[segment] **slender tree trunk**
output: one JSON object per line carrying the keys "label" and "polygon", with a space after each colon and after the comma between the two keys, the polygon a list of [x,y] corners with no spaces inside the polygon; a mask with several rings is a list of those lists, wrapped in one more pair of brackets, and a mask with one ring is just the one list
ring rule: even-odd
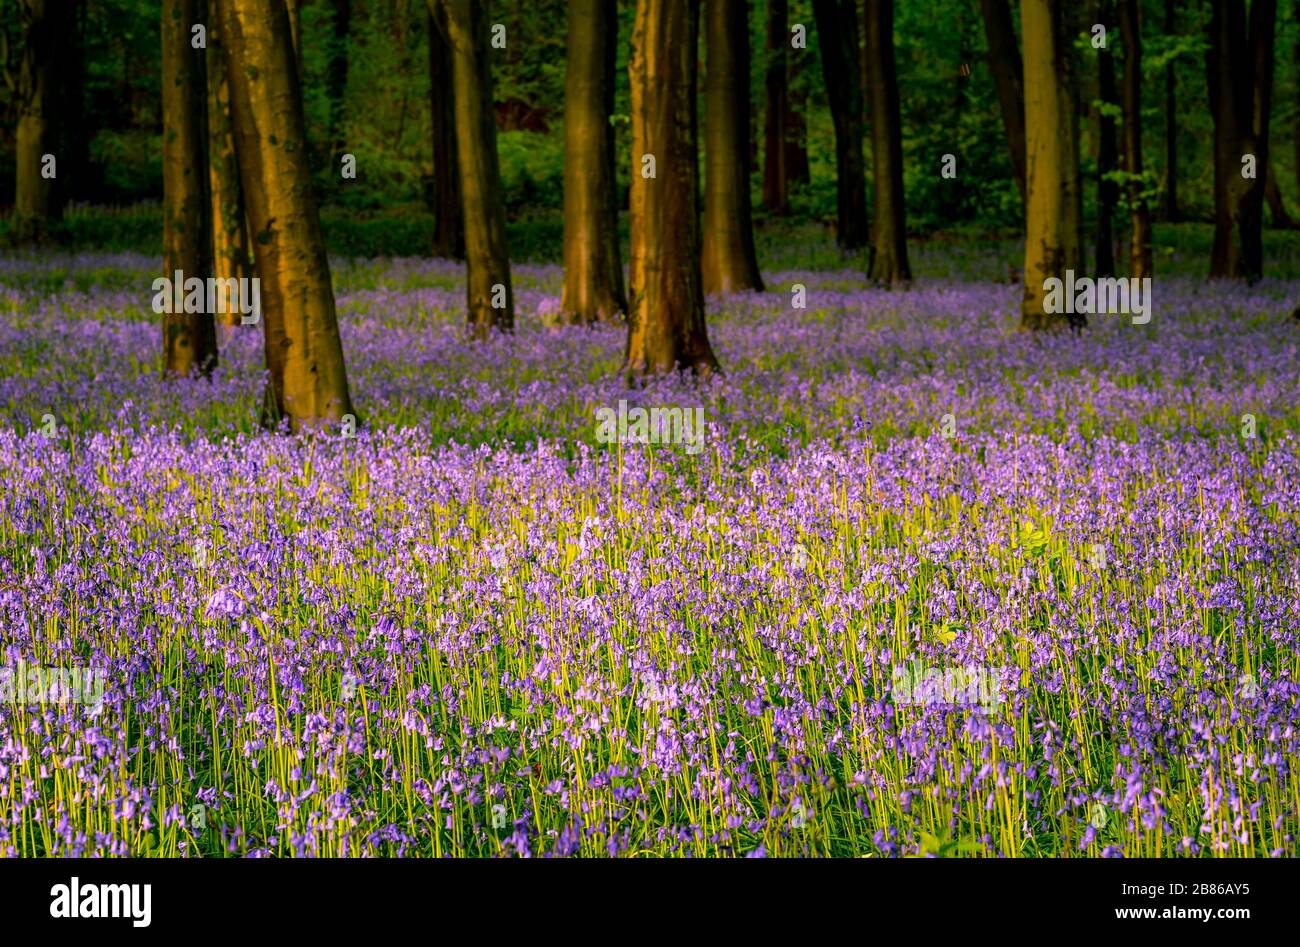
{"label": "slender tree trunk", "polygon": [[66,66],[61,72],[59,96],[62,129],[58,136],[61,167],[55,189],[56,206],[62,208],[67,201],[85,199],[90,196],[89,130],[85,105],[86,79],[86,58],[85,35],[86,8],[84,3],[74,3],[67,11],[68,21],[66,27],[69,48],[61,57]]}
{"label": "slender tree trunk", "polygon": [[835,130],[837,181],[837,244],[844,251],[860,249],[869,243],[869,235],[862,143],[862,112],[857,55],[858,30],[854,0],[813,0],[824,78]]}
{"label": "slender tree trunk", "polygon": [[[1215,236],[1211,262],[1211,277],[1256,279],[1262,275],[1262,223],[1268,160],[1268,123],[1272,97],[1273,47],[1277,0],[1252,0],[1248,20],[1243,0],[1221,0],[1212,5],[1207,68],[1211,109],[1215,127]],[[1243,176],[1246,159],[1254,159],[1254,177]]]}
{"label": "slender tree trunk", "polygon": [[868,278],[874,282],[887,285],[903,285],[911,281],[906,241],[906,224],[903,183],[901,116],[893,44],[893,0],[867,0],[867,40],[869,51],[872,128],[874,219]]}
{"label": "slender tree trunk", "polygon": [[698,36],[698,5],[690,0],[637,0],[630,69],[633,164],[631,187],[630,309],[625,361],[629,379],[681,369],[705,376],[719,368],[707,336],[699,254],[696,71]]}
{"label": "slender tree trunk", "polygon": [[468,276],[467,281],[468,324],[474,337],[486,338],[493,329],[513,331],[514,307],[502,201],[488,44],[489,24],[484,0],[443,0],[452,58],[459,169]]}
{"label": "slender tree trunk", "polygon": [[612,321],[627,310],[618,235],[614,130],[610,122],[614,104],[618,12],[616,0],[571,0],[569,6],[565,109],[564,259],[565,277],[561,308],[573,322]]}
{"label": "slender tree trunk", "polygon": [[1119,94],[1116,82],[1112,41],[1115,34],[1114,0],[1100,0],[1097,10],[1098,22],[1105,26],[1109,37],[1105,47],[1097,51],[1100,101],[1102,106],[1097,109],[1099,124],[1098,175],[1098,209],[1095,270],[1098,277],[1114,276],[1115,270],[1115,252],[1114,216],[1119,198],[1119,186],[1113,175],[1118,170],[1119,154],[1115,117],[1107,113],[1107,106],[1119,106]]}
{"label": "slender tree trunk", "polygon": [[433,254],[437,257],[464,260],[464,224],[461,205],[451,48],[447,38],[445,13],[435,0],[431,0],[427,18],[430,77],[430,97],[434,183],[433,197],[435,222]]}
{"label": "slender tree trunk", "polygon": [[294,431],[337,423],[352,410],[330,273],[311,176],[300,85],[293,52],[289,16],[283,0],[218,0],[220,32],[225,50],[241,183],[252,231],[256,273],[259,280],[265,351],[271,384],[268,400],[268,421],[287,416]]}
{"label": "slender tree trunk", "polygon": [[1023,69],[1009,0],[980,0],[988,49],[988,59],[999,101],[1004,127],[1006,132],[1013,171],[1023,206],[1026,194],[1026,146],[1023,81]]}
{"label": "slender tree trunk", "polygon": [[[1164,117],[1165,185],[1163,196],[1163,216],[1166,221],[1178,221],[1180,214],[1178,195],[1178,162],[1176,80],[1175,62],[1171,59],[1165,65],[1164,88],[1165,102]],[[1164,33],[1167,38],[1176,34],[1176,0],[1164,0]]]}
{"label": "slender tree trunk", "polygon": [[57,140],[58,136],[56,103],[58,80],[55,71],[61,33],[69,26],[67,0],[18,0],[18,11],[24,42],[15,83],[15,102],[17,115],[16,144],[15,236],[18,242],[39,242],[45,239],[50,224],[60,216],[56,177],[46,177],[46,155],[54,155],[53,173],[59,173]]}
{"label": "slender tree trunk", "polygon": [[339,167],[342,154],[346,152],[343,141],[347,84],[349,67],[351,14],[351,0],[332,0],[332,44],[329,51],[327,87],[330,104],[327,139],[335,168]]}
{"label": "slender tree trunk", "polygon": [[762,290],[763,286],[756,258],[753,236],[748,151],[750,129],[748,0],[707,0],[705,7],[707,59],[706,87],[705,200],[703,227],[702,277],[704,293],[727,293],[742,290]]}
{"label": "slender tree trunk", "polygon": [[773,214],[784,215],[789,213],[787,173],[787,148],[789,109],[787,78],[790,38],[787,28],[788,0],[767,0],[766,41],[767,60],[765,74],[766,107],[765,112],[763,199],[764,207]]}
{"label": "slender tree trunk", "polygon": [[1143,278],[1153,275],[1151,239],[1151,213],[1144,196],[1141,114],[1142,98],[1142,42],[1140,5],[1139,0],[1119,0],[1120,25],[1125,52],[1123,89],[1124,150],[1131,224],[1130,261],[1130,278]]}
{"label": "slender tree trunk", "polygon": [[[206,142],[207,127],[206,50],[192,48],[191,26],[204,21],[206,5],[200,0],[163,0],[161,11],[162,62],[164,275],[174,281],[179,270],[183,281],[197,279],[205,282],[211,274],[211,221],[209,201]],[[206,295],[202,312],[171,312],[164,315],[164,374],[184,377],[195,371],[207,374],[218,364],[214,315],[206,309]]]}
{"label": "slender tree trunk", "polygon": [[[787,130],[785,167],[787,185],[810,183],[810,165],[808,160],[806,119],[807,107],[807,91],[803,73],[803,60],[800,55],[789,56],[789,69],[787,75],[787,92],[790,105],[786,124]],[[787,43],[790,35],[787,29]]]}
{"label": "slender tree trunk", "polygon": [[[237,159],[225,54],[216,17],[210,14],[207,37],[208,153],[212,227],[213,275],[220,280],[245,279],[252,275],[245,209]],[[228,304],[224,312],[214,314],[227,325],[241,324],[241,302],[236,288],[228,298]],[[210,0],[215,15],[215,0]],[[225,284],[234,288],[240,284]]]}
{"label": "slender tree trunk", "polygon": [[1024,41],[1024,72],[1027,178],[1026,239],[1022,325],[1032,330],[1084,324],[1083,317],[1048,312],[1044,305],[1046,294],[1045,281],[1051,278],[1064,279],[1066,270],[1079,270],[1082,257],[1078,211],[1080,187],[1077,135],[1077,116],[1071,85],[1073,71],[1069,62],[1071,40],[1065,28],[1063,0],[1022,0],[1021,12]]}

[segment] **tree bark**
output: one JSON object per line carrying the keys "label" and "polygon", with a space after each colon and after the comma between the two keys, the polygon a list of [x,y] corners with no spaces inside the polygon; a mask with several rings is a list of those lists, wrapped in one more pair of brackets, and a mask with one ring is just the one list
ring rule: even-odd
{"label": "tree bark", "polygon": [[70,24],[67,0],[18,0],[18,11],[24,42],[15,83],[16,130],[15,237],[20,243],[41,242],[46,238],[50,224],[60,216],[56,177],[48,178],[43,175],[46,154],[55,155],[55,175],[58,171],[56,108],[58,85],[55,66],[61,32]]}
{"label": "tree bark", "polygon": [[[625,363],[629,379],[683,369],[702,376],[717,371],[718,364],[707,337],[699,251],[696,91],[696,54],[698,42],[698,6],[691,0],[638,0],[629,69],[634,163],[631,182],[630,308]],[[649,176],[645,156],[654,156],[654,176]]]}
{"label": "tree bark", "polygon": [[427,17],[430,78],[430,98],[434,184],[433,197],[435,224],[433,254],[437,257],[460,260],[464,259],[464,225],[461,204],[451,50],[447,37],[445,13],[435,0],[431,0]]}
{"label": "tree bark", "polygon": [[[211,274],[211,222],[206,144],[207,128],[206,50],[192,48],[191,26],[204,21],[205,6],[202,0],[163,0],[161,11],[162,67],[164,276],[173,281],[179,270],[183,280],[197,279],[205,281]],[[213,313],[207,310],[206,303],[200,312],[172,312],[164,314],[164,374],[185,377],[196,371],[207,374],[217,366],[217,347]]]}
{"label": "tree bark", "polygon": [[617,3],[613,0],[571,0],[569,5],[565,108],[564,258],[565,275],[561,309],[573,323],[615,321],[627,308],[618,236],[614,129],[609,121],[613,113],[617,40]]}
{"label": "tree bark", "polygon": [[858,33],[856,13],[853,0],[812,0],[821,53],[823,73],[835,130],[837,181],[837,244],[844,251],[860,249],[869,243],[869,234],[862,143],[862,111],[857,53]]}
{"label": "tree bark", "polygon": [[468,322],[473,337],[486,338],[492,330],[513,331],[514,307],[506,238],[504,209],[501,198],[498,153],[487,40],[490,26],[484,0],[441,0],[445,13],[452,58],[461,200],[465,234]]}
{"label": "tree bark", "polygon": [[1007,137],[1012,166],[1023,207],[1026,197],[1026,146],[1023,81],[1023,69],[1009,0],[980,0],[988,49],[988,60],[993,77]]}
{"label": "tree bark", "polygon": [[1069,63],[1070,39],[1064,24],[1063,0],[1022,0],[1021,12],[1024,41],[1024,72],[1027,178],[1026,233],[1022,326],[1029,329],[1046,329],[1087,323],[1083,317],[1045,311],[1046,279],[1065,277],[1065,270],[1079,270],[1082,257],[1079,220],[1080,184],[1077,137],[1077,115],[1072,89],[1073,71]]}
{"label": "tree bark", "polygon": [[[1112,176],[1118,169],[1119,153],[1115,118],[1107,113],[1106,106],[1119,106],[1119,94],[1116,83],[1113,49],[1109,38],[1106,47],[1097,50],[1100,106],[1097,110],[1099,125],[1098,166],[1098,209],[1095,270],[1098,277],[1114,276],[1115,270],[1115,245],[1114,217],[1119,198],[1119,186]],[[1100,0],[1097,10],[1098,22],[1105,26],[1112,40],[1115,33],[1114,0]]]}
{"label": "tree bark", "polygon": [[[1163,195],[1163,216],[1166,221],[1175,222],[1180,216],[1178,196],[1178,165],[1176,79],[1175,63],[1171,58],[1165,66],[1164,87],[1165,102],[1164,127],[1165,169],[1165,187]],[[1164,35],[1171,38],[1176,32],[1176,0],[1164,0]]]}
{"label": "tree bark", "polygon": [[790,35],[787,29],[788,11],[788,0],[767,0],[765,89],[766,97],[764,140],[763,204],[768,211],[777,215],[789,214],[787,154],[788,124],[790,106],[787,86],[788,54]]}
{"label": "tree bark", "polygon": [[252,234],[256,272],[259,279],[265,351],[271,382],[268,400],[268,422],[287,417],[294,432],[336,423],[352,411],[330,273],[311,176],[301,95],[287,9],[283,0],[219,0],[221,40],[225,49],[240,176]]}
{"label": "tree bark", "polygon": [[[249,278],[252,274],[245,208],[237,158],[225,54],[215,16],[209,16],[207,39],[208,157],[212,228],[213,277],[224,280]],[[225,313],[214,313],[227,326],[241,323],[241,303],[237,290],[230,296]]]}
{"label": "tree bark", "polygon": [[893,44],[893,0],[867,0],[867,42],[869,49],[872,133],[874,216],[868,279],[879,284],[902,285],[911,281],[906,241],[906,223],[903,181],[901,117]]}
{"label": "tree bark", "polygon": [[1142,99],[1142,42],[1140,5],[1139,0],[1119,0],[1120,26],[1125,52],[1123,88],[1124,151],[1127,174],[1131,229],[1129,275],[1133,278],[1144,278],[1153,275],[1150,208],[1144,196],[1141,113]]}
{"label": "tree bark", "polygon": [[763,289],[753,238],[748,146],[750,133],[748,0],[707,0],[705,7],[707,59],[706,87],[705,198],[703,233],[702,277],[704,293],[724,293]]}
{"label": "tree bark", "polygon": [[[1215,232],[1210,275],[1214,278],[1258,279],[1262,274],[1262,225],[1268,161],[1268,127],[1272,93],[1276,0],[1252,0],[1248,20],[1243,0],[1221,0],[1212,5],[1207,66],[1210,104],[1215,126]],[[1243,178],[1243,158],[1249,154],[1255,158],[1255,178]]]}
{"label": "tree bark", "polygon": [[[807,91],[803,73],[803,58],[799,56],[790,56],[788,61],[787,90],[790,106],[786,125],[787,129],[785,166],[787,185],[810,183],[810,165],[808,160],[806,119],[807,105]],[[787,43],[791,40],[787,29]]]}

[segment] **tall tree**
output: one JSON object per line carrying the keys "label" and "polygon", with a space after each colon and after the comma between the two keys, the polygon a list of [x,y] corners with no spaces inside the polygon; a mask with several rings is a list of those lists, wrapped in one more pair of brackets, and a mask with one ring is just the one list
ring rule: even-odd
{"label": "tall tree", "polygon": [[1072,90],[1073,72],[1069,59],[1070,41],[1064,18],[1064,0],[1021,0],[1021,14],[1024,43],[1024,75],[1027,172],[1026,245],[1022,307],[1022,326],[1031,329],[1047,329],[1085,321],[1076,315],[1073,320],[1063,312],[1051,313],[1045,309],[1046,279],[1064,279],[1066,270],[1079,270],[1082,257],[1080,180],[1077,137],[1077,114]]}
{"label": "tall tree", "polygon": [[854,0],[812,0],[820,47],[823,73],[833,120],[836,145],[837,214],[837,243],[842,250],[856,250],[868,245],[869,235],[862,143],[863,136],[861,90],[857,57],[858,31]]}
{"label": "tall tree", "polygon": [[1098,205],[1095,274],[1100,277],[1113,276],[1115,272],[1114,235],[1114,215],[1119,199],[1119,186],[1114,176],[1118,169],[1119,152],[1117,131],[1114,110],[1119,106],[1112,41],[1115,33],[1115,17],[1114,0],[1099,0],[1096,12],[1097,22],[1105,27],[1107,34],[1106,44],[1097,51],[1099,96],[1099,104],[1096,110],[1099,124],[1097,180],[1098,190]]}
{"label": "tall tree", "polygon": [[750,110],[749,87],[749,33],[747,0],[707,0],[705,7],[707,55],[705,153],[706,164],[702,272],[704,293],[720,293],[763,288],[754,246],[749,171]]}
{"label": "tall tree", "polygon": [[895,65],[893,29],[893,0],[867,0],[867,45],[869,49],[873,172],[874,216],[868,278],[877,283],[891,285],[905,284],[911,280],[906,241],[906,222],[904,201],[900,104]]}
{"label": "tall tree", "polygon": [[696,57],[698,41],[698,5],[691,0],[638,0],[629,68],[634,166],[631,183],[630,305],[625,363],[630,378],[684,369],[704,376],[719,368],[706,331],[699,248],[696,88]]}
{"label": "tall tree", "polygon": [[464,259],[464,224],[461,205],[451,48],[447,36],[445,12],[435,0],[428,5],[427,24],[430,76],[430,98],[434,183],[432,199],[435,222],[433,254],[438,258]]}
{"label": "tall tree", "polygon": [[1012,166],[1023,205],[1026,195],[1026,145],[1023,82],[1023,69],[1009,0],[980,0],[988,49],[988,60],[993,77],[1010,152]]}
{"label": "tall tree", "polygon": [[270,421],[287,416],[294,431],[336,423],[352,410],[329,267],[311,175],[301,94],[285,0],[217,0],[221,38],[225,49],[240,176],[253,239],[256,272],[259,279],[266,360],[271,380],[267,410]]}
{"label": "tall tree", "polygon": [[1152,276],[1151,220],[1150,209],[1144,194],[1142,140],[1142,42],[1140,5],[1139,0],[1119,0],[1120,25],[1125,55],[1123,88],[1124,151],[1131,225],[1129,277],[1140,278]]}
{"label": "tall tree", "polygon": [[614,108],[618,10],[616,0],[571,0],[569,7],[565,96],[564,283],[561,308],[573,322],[587,323],[614,319],[627,311],[617,225],[617,192],[614,131],[610,121]]}
{"label": "tall tree", "polygon": [[[207,38],[208,152],[212,230],[213,276],[221,280],[243,279],[252,275],[245,209],[237,159],[225,55],[218,26],[214,17],[209,17]],[[233,325],[240,322],[240,301],[236,289],[223,316],[226,324]]]}
{"label": "tall tree", "polygon": [[[807,147],[807,134],[806,119],[808,100],[807,83],[803,57],[799,55],[790,55],[787,77],[788,112],[785,163],[786,180],[788,184],[808,184],[811,178]],[[787,32],[787,43],[792,35]]]}
{"label": "tall tree", "polygon": [[788,0],[768,0],[765,36],[766,64],[764,80],[766,99],[764,138],[763,204],[766,209],[775,214],[782,215],[789,213],[787,156],[786,151],[789,132],[789,100],[787,78],[790,35],[787,31]]}
{"label": "tall tree", "polygon": [[1269,148],[1268,131],[1272,94],[1276,0],[1252,0],[1248,18],[1243,0],[1220,0],[1212,5],[1207,66],[1210,105],[1214,123],[1214,154],[1215,234],[1211,260],[1211,277],[1255,279],[1262,275],[1262,222]]}
{"label": "tall tree", "polygon": [[[1171,56],[1165,65],[1164,86],[1164,111],[1165,183],[1162,214],[1165,221],[1176,221],[1180,214],[1178,196],[1178,151],[1177,134],[1178,130],[1176,87],[1176,64]],[[1163,0],[1163,29],[1167,40],[1176,34],[1177,24],[1177,0]]]}
{"label": "tall tree", "polygon": [[488,336],[492,329],[513,330],[513,301],[502,200],[492,90],[492,78],[487,49],[489,25],[484,0],[438,0],[444,8],[452,59],[461,201],[464,222],[467,275],[468,322],[472,332],[478,339]]}
{"label": "tall tree", "polygon": [[[206,280],[211,273],[211,219],[206,142],[207,128],[206,50],[192,47],[192,26],[204,22],[205,6],[203,0],[163,0],[161,11],[162,62],[164,275],[173,280],[179,271],[183,280]],[[164,315],[164,373],[187,377],[192,371],[210,372],[218,363],[214,316],[204,305],[199,312],[171,312]]]}
{"label": "tall tree", "polygon": [[[15,235],[20,242],[32,242],[44,239],[50,223],[59,217],[61,210],[57,185],[58,164],[57,145],[58,136],[56,100],[58,93],[58,80],[55,70],[62,32],[70,26],[68,0],[18,0],[19,19],[24,42],[16,76],[5,75],[13,90],[17,114],[16,145]],[[53,166],[48,162],[47,155],[54,157]]]}

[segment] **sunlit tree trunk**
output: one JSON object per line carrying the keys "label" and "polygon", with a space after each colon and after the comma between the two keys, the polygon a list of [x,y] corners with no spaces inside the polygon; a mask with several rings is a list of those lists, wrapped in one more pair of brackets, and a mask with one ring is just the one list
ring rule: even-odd
{"label": "sunlit tree trunk", "polygon": [[1119,154],[1116,121],[1112,114],[1108,114],[1108,107],[1119,107],[1119,95],[1116,82],[1113,50],[1116,32],[1115,25],[1114,0],[1100,0],[1097,6],[1098,23],[1104,25],[1108,34],[1107,45],[1097,51],[1100,106],[1096,109],[1099,127],[1097,180],[1098,192],[1098,204],[1095,275],[1101,277],[1113,276],[1115,272],[1115,252],[1114,217],[1119,198],[1119,186],[1112,176],[1118,170]]}
{"label": "sunlit tree trunk", "polygon": [[910,282],[911,276],[906,243],[906,219],[904,201],[900,106],[893,45],[893,0],[867,0],[867,42],[869,50],[873,170],[874,218],[868,278],[874,282],[887,285],[900,285]]}
{"label": "sunlit tree trunk", "polygon": [[[208,152],[212,227],[213,275],[219,279],[246,279],[252,275],[245,211],[236,151],[225,56],[215,15],[209,17],[207,40]],[[229,300],[225,313],[214,314],[225,324],[234,325],[241,322],[241,302],[236,291]]]}
{"label": "sunlit tree trunk", "polygon": [[352,411],[330,273],[309,163],[301,94],[293,52],[288,12],[283,0],[218,0],[220,30],[226,57],[241,183],[249,218],[260,295],[266,357],[271,383],[267,420],[287,417],[293,431],[335,424]]}
{"label": "sunlit tree trunk", "polygon": [[437,258],[464,259],[464,227],[461,205],[451,51],[447,36],[445,13],[435,0],[430,3],[427,19],[430,75],[430,98],[434,184],[433,197],[435,224],[433,253]]}
{"label": "sunlit tree trunk", "polygon": [[617,225],[614,131],[610,121],[614,107],[615,61],[617,45],[617,3],[613,0],[571,0],[569,6],[567,64],[565,93],[564,282],[561,309],[575,323],[613,320],[627,311]]}
{"label": "sunlit tree trunk", "polygon": [[787,140],[789,133],[789,102],[787,78],[790,38],[787,28],[788,0],[768,0],[766,26],[765,112],[763,198],[764,207],[774,214],[783,215],[789,213],[787,154]]}
{"label": "sunlit tree trunk", "polygon": [[[1211,277],[1255,279],[1262,275],[1262,227],[1268,156],[1268,127],[1272,93],[1276,0],[1252,0],[1248,18],[1243,0],[1220,0],[1212,5],[1207,66],[1210,103],[1215,129],[1215,235],[1211,261]],[[1253,160],[1254,177],[1245,176],[1242,170]]]}
{"label": "sunlit tree trunk", "polygon": [[[179,271],[183,280],[197,279],[205,281],[211,274],[211,213],[208,184],[207,133],[206,50],[192,48],[192,25],[204,22],[206,5],[200,0],[163,0],[161,11],[162,62],[164,276],[173,281]],[[206,298],[201,312],[173,312],[164,314],[164,373],[185,377],[195,371],[209,373],[218,363],[214,315],[206,308]]]}
{"label": "sunlit tree trunk", "polygon": [[1151,219],[1149,204],[1143,195],[1144,185],[1141,179],[1144,167],[1142,148],[1142,43],[1140,5],[1138,0],[1119,0],[1120,24],[1125,53],[1123,91],[1124,150],[1127,174],[1131,229],[1129,277],[1140,278],[1152,276]]}
{"label": "sunlit tree trunk", "polygon": [[858,29],[854,0],[813,0],[813,4],[824,78],[835,130],[837,195],[837,243],[842,250],[856,250],[869,244],[869,234],[864,171],[861,87],[857,57]]}
{"label": "sunlit tree trunk", "polygon": [[1077,140],[1077,116],[1071,84],[1073,76],[1069,61],[1071,39],[1064,26],[1063,0],[1021,0],[1023,46],[1027,174],[1026,243],[1021,325],[1030,329],[1052,328],[1086,320],[1044,310],[1045,280],[1065,277],[1065,270],[1079,271],[1082,257],[1080,234],[1080,181]]}
{"label": "sunlit tree trunk", "polygon": [[61,35],[71,26],[69,0],[18,0],[17,7],[23,40],[23,47],[14,81],[14,99],[17,113],[16,146],[15,236],[19,242],[39,242],[45,238],[50,223],[60,216],[56,177],[46,177],[46,155],[54,156],[53,174],[59,173],[58,137],[56,100],[58,89],[56,70]]}
{"label": "sunlit tree trunk", "polygon": [[1009,0],[981,0],[985,33],[989,49],[988,60],[993,77],[1009,148],[1013,172],[1023,205],[1026,195],[1026,150],[1023,81],[1023,69]]}
{"label": "sunlit tree trunk", "polygon": [[698,41],[698,6],[691,0],[637,0],[630,66],[632,139],[630,305],[625,365],[630,378],[682,369],[706,376],[718,367],[707,336],[699,250],[696,90],[696,56]]}
{"label": "sunlit tree trunk", "polygon": [[485,338],[492,329],[513,330],[514,310],[500,181],[488,43],[489,25],[484,0],[440,0],[444,8],[452,57],[458,160],[468,277],[467,282],[468,323],[475,338]]}
{"label": "sunlit tree trunk", "polygon": [[703,230],[702,280],[705,293],[720,293],[763,288],[755,251],[752,224],[748,145],[750,133],[748,0],[707,0],[705,7],[705,34],[707,47],[705,153],[705,200]]}

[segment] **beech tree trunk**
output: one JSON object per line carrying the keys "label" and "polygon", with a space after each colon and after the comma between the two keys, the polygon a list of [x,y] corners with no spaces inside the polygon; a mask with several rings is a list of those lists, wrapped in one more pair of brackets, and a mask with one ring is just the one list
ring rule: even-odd
{"label": "beech tree trunk", "polygon": [[429,46],[430,90],[433,172],[433,208],[435,221],[433,256],[459,260],[464,259],[464,222],[461,207],[460,178],[450,46],[447,37],[445,13],[435,0],[431,0],[426,20]]}
{"label": "beech tree trunk", "polygon": [[773,214],[784,215],[789,213],[787,155],[790,105],[787,82],[790,36],[787,28],[788,12],[788,0],[767,0],[766,43],[767,60],[765,72],[766,107],[765,111],[763,199],[764,207]]}
{"label": "beech tree trunk", "polygon": [[330,273],[311,176],[301,95],[288,13],[284,0],[218,0],[220,32],[225,50],[241,183],[252,233],[256,272],[259,280],[265,353],[271,381],[266,419],[273,423],[286,416],[293,431],[336,424],[352,411]]}
{"label": "beech tree trunk", "polygon": [[[211,274],[212,223],[208,188],[206,50],[192,48],[191,26],[204,21],[205,6],[201,0],[163,0],[161,11],[162,67],[164,276],[173,281],[180,270],[183,280],[197,279],[206,281]],[[214,314],[206,309],[199,312],[171,312],[164,315],[163,371],[167,375],[185,377],[196,371],[207,374],[217,366],[217,350]]]}
{"label": "beech tree trunk", "polygon": [[1064,279],[1066,270],[1080,271],[1082,256],[1080,233],[1080,181],[1077,136],[1077,114],[1072,90],[1073,72],[1069,61],[1071,37],[1065,27],[1064,0],[1022,0],[1021,13],[1024,42],[1024,74],[1027,178],[1026,233],[1022,327],[1035,330],[1085,324],[1086,318],[1045,311],[1045,281],[1050,278]]}
{"label": "beech tree trunk", "polygon": [[[69,0],[18,0],[17,9],[24,43],[14,84],[14,101],[17,118],[16,136],[15,237],[18,242],[42,242],[45,238],[50,224],[60,216],[57,188],[59,166],[56,98],[58,90],[56,64],[61,36],[71,26]],[[46,177],[46,155],[54,155],[53,177]]]}
{"label": "beech tree trunk", "polygon": [[[245,209],[240,181],[224,48],[215,16],[209,16],[207,36],[208,158],[212,229],[213,276],[219,279],[246,279],[252,275]],[[230,326],[241,324],[241,302],[237,289],[229,296],[227,310],[213,314],[221,321]]]}
{"label": "beech tree trunk", "polygon": [[[1119,198],[1119,186],[1112,176],[1118,170],[1119,152],[1115,118],[1107,112],[1107,106],[1119,107],[1119,95],[1116,82],[1113,46],[1116,32],[1114,0],[1100,0],[1097,10],[1098,22],[1107,28],[1108,40],[1105,48],[1097,50],[1100,100],[1101,106],[1097,111],[1099,128],[1098,151],[1098,212],[1096,246],[1096,277],[1112,277],[1115,272],[1115,245],[1114,217]],[[1127,52],[1128,35],[1125,31],[1124,35]]]}
{"label": "beech tree trunk", "polygon": [[514,307],[500,181],[488,40],[490,26],[484,0],[439,0],[444,8],[452,57],[459,174],[467,267],[467,303],[469,328],[474,338],[486,338],[492,330],[513,331]]}
{"label": "beech tree trunk", "polygon": [[872,132],[874,219],[868,278],[880,285],[903,285],[911,281],[906,241],[906,221],[904,201],[900,107],[893,44],[893,0],[867,0],[867,42],[869,50]]}
{"label": "beech tree trunk", "polygon": [[683,369],[703,376],[717,370],[718,364],[707,337],[699,251],[696,91],[696,54],[698,42],[698,6],[691,0],[637,0],[630,69],[633,156],[631,204],[630,308],[625,362],[629,379]]}
{"label": "beech tree trunk", "polygon": [[741,290],[762,290],[763,286],[756,258],[752,225],[748,146],[750,135],[748,0],[708,0],[705,6],[707,47],[705,156],[706,164],[702,272],[704,293],[726,293]]}
{"label": "beech tree trunk", "polygon": [[837,244],[844,251],[860,249],[869,243],[869,235],[862,143],[863,134],[861,92],[857,54],[858,33],[856,12],[853,0],[813,0],[824,78],[835,130],[837,182]]}
{"label": "beech tree trunk", "polygon": [[1129,276],[1135,278],[1150,277],[1153,272],[1151,240],[1151,213],[1143,193],[1142,119],[1141,115],[1142,95],[1142,46],[1140,0],[1119,0],[1119,15],[1125,55],[1123,89],[1124,149],[1128,185],[1131,229]]}
{"label": "beech tree trunk", "polygon": [[1012,167],[1023,206],[1026,196],[1026,145],[1023,82],[1023,69],[1009,0],[980,0],[988,49],[988,60],[993,77],[1008,143]]}
{"label": "beech tree trunk", "polygon": [[564,281],[561,309],[574,322],[614,321],[627,310],[618,235],[614,128],[609,121],[613,113],[617,39],[617,0],[571,0],[569,5],[568,42],[565,96]]}

